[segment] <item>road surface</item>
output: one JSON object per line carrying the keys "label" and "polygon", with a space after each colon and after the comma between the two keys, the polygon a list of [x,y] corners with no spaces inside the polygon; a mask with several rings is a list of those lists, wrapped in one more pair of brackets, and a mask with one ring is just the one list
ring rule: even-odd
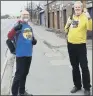
{"label": "road surface", "polygon": [[[71,94],[70,91],[71,90],[73,86],[72,77],[72,69],[70,65],[67,49],[66,44],[66,40],[63,39],[56,36],[54,33],[46,31],[44,27],[40,26],[36,26],[32,24],[33,31],[38,41],[38,44],[35,46],[34,47],[33,55],[32,66],[31,66],[29,74],[27,80],[26,87],[28,92],[33,94],[34,95],[82,95],[84,94],[83,91],[80,91],[74,94]],[[92,47],[91,43],[87,45],[88,60],[90,72],[91,78],[91,84],[92,82]]]}
{"label": "road surface", "polygon": [[[31,24],[35,36],[38,41],[37,45],[34,46],[33,52],[33,56],[31,65],[27,79],[26,85],[26,89],[28,93],[30,93],[34,95],[83,95],[83,89],[80,91],[74,94],[71,94],[70,91],[71,90],[73,86],[72,77],[72,69],[70,65],[67,49],[66,44],[66,40],[58,37],[53,33],[45,30],[46,28],[42,26],[33,25],[31,22]],[[89,69],[90,69],[91,81],[92,83],[92,45],[90,44],[88,45],[87,45]],[[4,55],[6,49],[5,45],[5,41],[6,35],[4,35],[7,33],[6,29],[5,30],[5,34],[3,32],[2,43],[3,44],[4,42],[4,49],[2,46],[2,52]],[[3,23],[3,25],[7,25],[8,27],[5,26],[5,28],[8,28],[9,28],[8,24],[6,24]],[[16,67],[14,64],[14,70],[13,75],[14,77],[15,67]],[[9,24],[10,24],[10,26],[13,21],[11,20]],[[8,21],[3,21],[6,23],[6,22],[8,23]],[[2,63],[4,60],[5,59],[2,59]],[[4,30],[3,28],[2,30]],[[3,54],[3,58],[4,56]]]}

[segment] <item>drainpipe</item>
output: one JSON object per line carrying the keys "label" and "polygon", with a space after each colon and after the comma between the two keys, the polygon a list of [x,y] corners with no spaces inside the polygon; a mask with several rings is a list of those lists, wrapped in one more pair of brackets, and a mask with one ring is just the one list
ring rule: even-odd
{"label": "drainpipe", "polygon": [[48,0],[47,1],[47,25],[48,23],[47,27],[49,28],[49,19],[48,15],[49,11],[49,7]]}

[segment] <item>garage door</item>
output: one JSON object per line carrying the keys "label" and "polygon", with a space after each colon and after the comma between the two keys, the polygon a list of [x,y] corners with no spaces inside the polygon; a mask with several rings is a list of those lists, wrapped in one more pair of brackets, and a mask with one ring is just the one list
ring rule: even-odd
{"label": "garage door", "polygon": [[45,23],[44,12],[40,14],[40,23],[41,25],[45,25]]}

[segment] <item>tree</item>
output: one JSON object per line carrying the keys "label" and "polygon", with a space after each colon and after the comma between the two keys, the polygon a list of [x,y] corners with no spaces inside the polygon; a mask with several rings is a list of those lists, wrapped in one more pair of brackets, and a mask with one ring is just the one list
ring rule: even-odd
{"label": "tree", "polygon": [[10,17],[7,13],[6,15],[2,15],[1,18],[2,19],[6,19]]}

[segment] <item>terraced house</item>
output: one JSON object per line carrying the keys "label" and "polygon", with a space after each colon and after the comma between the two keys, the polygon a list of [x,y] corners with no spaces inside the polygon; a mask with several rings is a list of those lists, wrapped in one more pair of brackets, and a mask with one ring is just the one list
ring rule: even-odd
{"label": "terraced house", "polygon": [[[52,29],[57,31],[62,32],[64,31],[64,27],[66,23],[68,17],[72,14],[73,10],[73,6],[75,1],[60,1],[56,0],[50,1],[46,0],[48,1],[42,1],[45,3],[43,3],[45,6],[45,10],[44,14],[45,18],[44,21],[45,19],[44,23],[45,21],[45,26]],[[85,7],[89,9],[88,10],[92,18],[93,18],[93,13],[92,15],[93,9],[92,3],[93,1],[92,0],[90,1],[80,0],[83,2],[84,6],[87,6]],[[93,33],[88,33],[88,37],[89,35],[91,38],[92,34]]]}

